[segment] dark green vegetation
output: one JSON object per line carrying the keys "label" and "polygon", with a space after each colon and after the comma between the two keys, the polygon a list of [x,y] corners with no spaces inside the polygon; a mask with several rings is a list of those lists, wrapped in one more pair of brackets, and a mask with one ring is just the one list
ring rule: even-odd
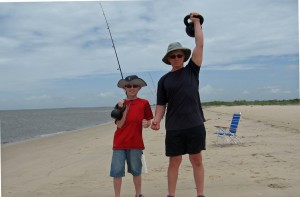
{"label": "dark green vegetation", "polygon": [[220,101],[204,102],[203,101],[202,106],[221,106],[221,105],[225,106],[229,106],[246,105],[299,105],[300,103],[300,99],[291,99],[289,100],[261,100],[263,101],[257,100],[253,101],[239,100],[230,102]]}

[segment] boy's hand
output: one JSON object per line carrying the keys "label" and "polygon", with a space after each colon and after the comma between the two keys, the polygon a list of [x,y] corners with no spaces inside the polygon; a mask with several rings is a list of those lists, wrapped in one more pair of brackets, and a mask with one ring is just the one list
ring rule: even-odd
{"label": "boy's hand", "polygon": [[123,103],[125,103],[123,101],[119,101],[118,103],[118,107],[121,108],[123,107]]}
{"label": "boy's hand", "polygon": [[150,121],[149,121],[145,119],[144,120],[143,118],[142,123],[143,128],[148,128],[150,125]]}

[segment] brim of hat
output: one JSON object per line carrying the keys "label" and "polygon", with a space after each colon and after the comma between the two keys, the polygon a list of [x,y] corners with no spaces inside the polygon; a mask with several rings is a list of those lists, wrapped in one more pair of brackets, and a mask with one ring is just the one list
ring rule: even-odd
{"label": "brim of hat", "polygon": [[170,62],[168,60],[168,56],[170,52],[177,50],[183,50],[183,51],[185,55],[184,63],[185,62],[189,59],[189,58],[191,54],[191,50],[187,48],[176,48],[172,50],[167,53],[166,54],[163,58],[162,61],[167,64],[170,65]]}
{"label": "brim of hat", "polygon": [[134,79],[130,81],[127,81],[124,79],[119,80],[118,84],[116,85],[120,88],[124,88],[126,84],[127,86],[128,84],[135,85],[139,85],[141,87],[147,86],[146,82],[143,80],[139,78],[140,79]]}

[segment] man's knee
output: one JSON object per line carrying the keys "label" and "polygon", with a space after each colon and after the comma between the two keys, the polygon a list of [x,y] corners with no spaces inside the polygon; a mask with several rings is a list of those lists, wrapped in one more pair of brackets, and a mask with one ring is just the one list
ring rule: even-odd
{"label": "man's knee", "polygon": [[169,163],[169,167],[174,168],[178,168],[180,165],[182,161],[182,157],[180,156],[176,156],[174,157],[170,157]]}
{"label": "man's knee", "polygon": [[191,164],[195,167],[202,167],[203,166],[202,159],[201,155],[197,154],[198,155],[191,155],[189,156]]}

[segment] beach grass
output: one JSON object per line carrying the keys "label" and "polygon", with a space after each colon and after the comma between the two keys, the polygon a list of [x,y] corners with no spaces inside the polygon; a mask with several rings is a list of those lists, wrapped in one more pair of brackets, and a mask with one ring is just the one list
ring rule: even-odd
{"label": "beach grass", "polygon": [[231,106],[248,105],[299,105],[300,103],[300,99],[290,99],[286,100],[258,100],[250,101],[244,100],[226,101],[218,101],[204,102],[203,101],[202,106]]}

